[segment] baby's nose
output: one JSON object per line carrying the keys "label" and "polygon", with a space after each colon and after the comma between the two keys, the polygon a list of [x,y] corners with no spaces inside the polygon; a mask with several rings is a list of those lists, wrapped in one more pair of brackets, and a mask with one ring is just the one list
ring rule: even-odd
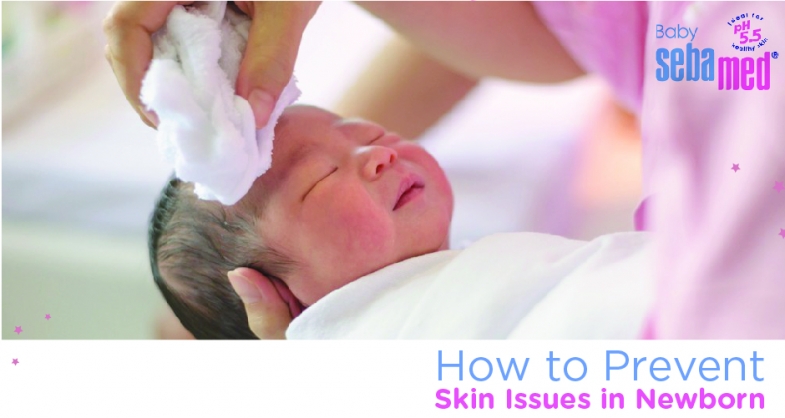
{"label": "baby's nose", "polygon": [[360,149],[360,154],[363,158],[362,173],[364,177],[370,180],[374,180],[380,177],[384,171],[391,167],[396,162],[398,157],[397,153],[394,149],[382,146],[367,146]]}

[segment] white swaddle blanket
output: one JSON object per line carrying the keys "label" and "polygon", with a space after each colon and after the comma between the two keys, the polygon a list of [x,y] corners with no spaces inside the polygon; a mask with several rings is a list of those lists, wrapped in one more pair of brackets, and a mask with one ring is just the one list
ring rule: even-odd
{"label": "white swaddle blanket", "polygon": [[607,235],[588,242],[571,240],[556,236],[533,233],[498,234],[483,239],[463,250],[437,252],[391,265],[332,292],[310,307],[291,323],[287,333],[288,339],[562,339],[629,339],[638,337],[653,297],[653,274],[650,265],[650,233],[631,232]]}
{"label": "white swaddle blanket", "polygon": [[195,183],[195,192],[201,199],[216,200],[226,205],[233,205],[246,194],[255,180],[271,166],[274,128],[285,107],[293,103],[300,95],[293,76],[275,104],[268,126],[256,131],[254,115],[248,102],[236,94],[234,88],[248,36],[251,21],[248,17],[227,8],[226,2],[209,2],[187,7],[177,6],[171,12],[164,27],[153,35],[154,53],[150,67],[143,81],[140,100],[149,108],[157,113],[159,119],[158,134],[159,147],[166,161],[174,166],[176,176],[183,180]]}

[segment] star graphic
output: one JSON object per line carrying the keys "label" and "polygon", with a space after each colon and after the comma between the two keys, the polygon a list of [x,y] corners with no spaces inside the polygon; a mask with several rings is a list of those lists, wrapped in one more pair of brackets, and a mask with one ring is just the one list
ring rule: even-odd
{"label": "star graphic", "polygon": [[782,229],[781,227],[780,232],[778,235],[782,236],[783,239],[785,239],[785,229]]}
{"label": "star graphic", "polygon": [[785,185],[784,187],[783,182],[775,181],[775,184],[773,188],[775,190],[779,193],[781,191],[785,190]]}
{"label": "star graphic", "polygon": [[12,360],[12,364],[15,365],[19,364],[19,362],[17,358],[15,358]]}
{"label": "star graphic", "polygon": [[736,171],[740,170],[739,164],[733,164],[732,170],[735,172],[738,172]]}
{"label": "star graphic", "polygon": [[51,315],[50,314],[46,314],[45,317],[46,321],[47,320],[51,319]]}
{"label": "star graphic", "polygon": [[20,326],[15,326],[15,331],[13,331],[19,335],[22,331],[23,333],[22,327]]}

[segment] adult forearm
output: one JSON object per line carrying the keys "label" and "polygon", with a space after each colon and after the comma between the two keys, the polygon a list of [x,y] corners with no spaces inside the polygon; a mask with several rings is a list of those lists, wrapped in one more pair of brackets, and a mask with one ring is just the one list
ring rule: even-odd
{"label": "adult forearm", "polygon": [[476,78],[489,76],[536,83],[553,83],[567,81],[585,73],[541,20],[533,5],[527,2],[449,2],[437,1],[395,2],[355,2],[382,20],[421,51],[450,68]]}
{"label": "adult forearm", "polygon": [[562,82],[579,76],[584,73],[542,22],[531,4],[515,2],[356,2],[362,7],[388,24],[408,42],[394,41],[377,57],[337,107],[338,113],[365,117],[411,138],[417,137],[447,112],[476,85],[478,79],[488,76],[538,83]]}
{"label": "adult forearm", "polygon": [[396,37],[382,50],[343,98],[336,107],[335,111],[344,116],[355,116],[374,121],[408,138],[417,138],[445,114],[477,84],[477,80],[452,70],[418,50],[404,40]]}

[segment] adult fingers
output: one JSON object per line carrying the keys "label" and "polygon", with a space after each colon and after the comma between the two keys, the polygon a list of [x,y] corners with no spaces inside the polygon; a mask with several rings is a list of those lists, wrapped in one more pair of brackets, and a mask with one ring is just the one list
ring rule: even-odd
{"label": "adult fingers", "polygon": [[286,303],[279,294],[271,280],[255,270],[246,268],[239,268],[228,273],[228,277],[231,284],[244,303],[251,331],[261,339],[285,339],[285,332],[292,319],[289,308]]}
{"label": "adult fingers", "polygon": [[318,8],[320,2],[273,2],[236,2],[239,8],[252,17],[252,21],[245,53],[239,70],[236,88],[238,94],[248,100],[253,110],[257,128],[265,126],[269,120],[271,112],[281,93],[291,78],[303,32]]}
{"label": "adult fingers", "polygon": [[157,118],[153,113],[146,110],[139,99],[142,80],[152,58],[153,49],[151,37],[153,33],[162,27],[172,9],[179,4],[189,4],[193,2],[172,1],[166,2],[137,2],[129,1],[116,3],[104,20],[103,27],[107,38],[106,57],[110,64],[121,88],[127,100],[148,125],[157,125]]}

